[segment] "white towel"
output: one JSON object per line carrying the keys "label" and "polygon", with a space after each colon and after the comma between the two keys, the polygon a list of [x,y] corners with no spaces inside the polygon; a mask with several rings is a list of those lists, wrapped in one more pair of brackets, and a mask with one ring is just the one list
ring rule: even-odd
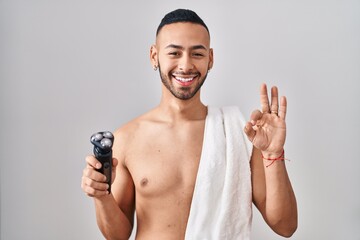
{"label": "white towel", "polygon": [[186,232],[185,239],[190,240],[245,240],[250,239],[250,235],[252,216],[252,195],[250,165],[249,163],[252,150],[252,144],[243,133],[243,129],[245,125],[245,120],[237,107],[226,107],[220,108],[208,107],[208,114],[206,118],[203,147],[188,221]]}

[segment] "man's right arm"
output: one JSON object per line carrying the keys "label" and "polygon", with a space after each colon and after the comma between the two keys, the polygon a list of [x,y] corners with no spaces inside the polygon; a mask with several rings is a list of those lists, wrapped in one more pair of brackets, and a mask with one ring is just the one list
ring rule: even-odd
{"label": "man's right arm", "polygon": [[106,239],[128,239],[130,236],[133,228],[134,208],[134,189],[133,184],[131,178],[127,172],[120,163],[119,166],[116,167],[117,175],[113,184],[112,185],[112,194],[107,194],[101,197],[97,198],[94,197],[96,212],[97,223],[102,233]]}
{"label": "man's right arm", "polygon": [[[113,152],[115,158],[113,158],[113,165],[111,193],[109,194],[107,191],[106,177],[95,169],[100,168],[98,160],[93,156],[88,156],[86,159],[87,165],[83,172],[82,183],[82,189],[88,196],[93,197],[95,203],[97,223],[101,231],[106,239],[128,239],[132,233],[135,204],[134,185],[130,174],[123,163],[124,157],[122,149],[118,148],[118,144],[114,143]],[[118,158],[121,163],[118,164]]]}

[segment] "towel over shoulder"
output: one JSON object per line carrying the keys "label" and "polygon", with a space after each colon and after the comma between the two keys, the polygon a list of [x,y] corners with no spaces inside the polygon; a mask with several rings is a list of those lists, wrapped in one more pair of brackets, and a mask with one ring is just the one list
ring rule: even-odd
{"label": "towel over shoulder", "polygon": [[240,239],[245,240],[250,238],[251,223],[252,217],[252,195],[251,182],[250,161],[252,145],[243,133],[243,129],[245,125],[245,120],[238,107],[230,107],[217,108],[215,107],[208,107],[208,114],[206,118],[203,147],[188,222],[186,231],[185,240],[200,239]]}

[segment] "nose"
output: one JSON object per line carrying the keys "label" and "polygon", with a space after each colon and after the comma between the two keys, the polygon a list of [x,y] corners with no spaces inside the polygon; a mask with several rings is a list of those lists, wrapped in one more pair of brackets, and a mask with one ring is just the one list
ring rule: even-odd
{"label": "nose", "polygon": [[182,72],[187,72],[192,70],[194,69],[194,65],[192,61],[191,57],[186,54],[184,54],[179,61],[178,66],[179,70],[184,71]]}

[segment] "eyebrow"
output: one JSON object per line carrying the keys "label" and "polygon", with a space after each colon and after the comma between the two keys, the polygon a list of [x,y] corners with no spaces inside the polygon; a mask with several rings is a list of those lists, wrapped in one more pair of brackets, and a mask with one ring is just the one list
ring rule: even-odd
{"label": "eyebrow", "polygon": [[[173,44],[169,44],[169,45],[165,47],[165,49],[169,48],[173,48],[177,49],[184,50],[184,47],[179,45]],[[196,50],[200,49],[207,50],[207,48],[205,46],[201,45],[195,45],[189,48],[192,50]]]}

